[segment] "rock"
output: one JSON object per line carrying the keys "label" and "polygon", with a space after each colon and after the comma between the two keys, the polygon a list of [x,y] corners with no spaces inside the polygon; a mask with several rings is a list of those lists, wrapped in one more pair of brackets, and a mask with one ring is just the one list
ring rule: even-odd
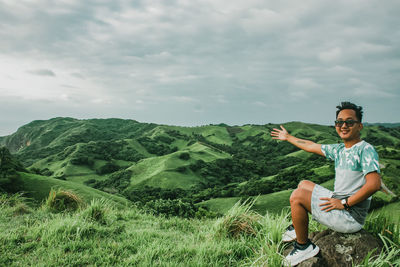
{"label": "rock", "polygon": [[311,234],[310,237],[315,244],[319,246],[320,250],[319,254],[315,257],[309,259],[299,264],[298,267],[350,267],[359,264],[367,255],[371,251],[375,249],[373,255],[376,255],[380,253],[383,247],[382,242],[366,231],[364,230],[351,234],[345,234],[333,231],[334,230],[326,230],[321,232]]}
{"label": "rock", "polygon": [[326,266],[330,266],[326,264],[325,260],[320,257],[321,256],[315,256],[317,257],[313,257],[303,262],[298,265],[300,267],[309,267]]}

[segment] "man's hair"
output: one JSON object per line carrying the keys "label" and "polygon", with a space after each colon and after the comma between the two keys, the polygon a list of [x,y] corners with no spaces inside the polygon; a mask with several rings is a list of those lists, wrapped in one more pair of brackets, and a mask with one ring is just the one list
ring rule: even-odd
{"label": "man's hair", "polygon": [[336,118],[341,110],[346,109],[350,109],[355,111],[357,119],[358,119],[360,123],[362,120],[363,111],[361,106],[357,106],[356,104],[349,102],[341,102],[341,105],[339,105],[335,108],[337,108],[336,114]]}

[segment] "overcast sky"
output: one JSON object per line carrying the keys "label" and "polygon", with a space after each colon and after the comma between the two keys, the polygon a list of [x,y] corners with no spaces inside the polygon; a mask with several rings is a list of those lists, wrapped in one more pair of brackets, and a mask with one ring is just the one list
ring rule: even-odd
{"label": "overcast sky", "polygon": [[193,126],[214,123],[226,123],[231,125],[256,124],[297,121],[330,125],[335,118],[335,106],[346,99],[365,107],[364,122],[400,122],[400,1],[382,1],[350,0],[336,1],[196,0],[178,1],[171,0],[145,1],[107,0],[91,1],[69,0],[48,1],[44,0],[0,0],[0,136],[11,134],[19,127],[33,120],[57,117],[92,118],[123,118],[164,124]]}

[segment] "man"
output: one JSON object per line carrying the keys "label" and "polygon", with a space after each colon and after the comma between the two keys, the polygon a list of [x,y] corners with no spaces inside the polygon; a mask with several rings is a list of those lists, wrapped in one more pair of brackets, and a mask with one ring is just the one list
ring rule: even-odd
{"label": "man", "polygon": [[362,121],[362,107],[349,102],[343,102],[337,108],[335,126],[338,134],[344,143],[325,145],[318,144],[311,141],[299,139],[289,134],[284,127],[271,131],[271,136],[275,139],[287,141],[301,149],[323,156],[335,161],[335,177],[334,192],[307,180],[301,181],[290,197],[292,224],[283,235],[282,240],[288,242],[296,239],[293,249],[286,258],[287,263],[293,266],[318,254],[319,248],[308,239],[308,213],[312,214],[313,219],[336,231],[344,233],[351,233],[359,231],[363,226],[370,205],[371,195],[380,189],[381,183],[380,172],[377,153],[371,145],[360,139],[360,132],[363,128]]}

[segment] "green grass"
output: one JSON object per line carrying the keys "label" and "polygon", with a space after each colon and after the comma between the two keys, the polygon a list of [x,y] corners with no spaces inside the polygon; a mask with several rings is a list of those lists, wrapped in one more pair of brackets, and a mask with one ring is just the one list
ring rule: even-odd
{"label": "green grass", "polygon": [[[289,200],[292,190],[287,190],[265,195],[258,196],[252,208],[260,214],[264,214],[268,212],[276,214],[281,212],[286,209],[290,206]],[[229,198],[218,198],[212,199],[199,203],[200,206],[205,206],[210,210],[216,213],[225,214],[242,198],[238,197],[231,197]]]}
{"label": "green grass", "polygon": [[[262,216],[258,216],[255,221],[259,226],[254,235],[241,238],[232,238],[228,236],[222,236],[217,232],[222,227],[218,220],[188,220],[174,217],[170,218],[156,217],[145,214],[134,208],[122,210],[116,210],[109,206],[101,211],[101,220],[94,219],[103,205],[99,202],[92,202],[83,210],[73,213],[61,213],[55,214],[35,208],[31,213],[17,216],[12,216],[14,207],[9,205],[0,207],[0,266],[80,266],[84,265],[109,266],[240,266],[251,265],[255,260],[260,261],[259,253],[264,252],[270,247],[263,242],[267,239],[272,226],[277,229],[279,237],[287,221],[283,224],[271,223],[263,225],[264,221]],[[274,260],[280,263],[282,259],[282,255],[274,253]],[[272,216],[268,221],[275,220]],[[262,262],[268,262],[267,258]]]}
{"label": "green grass", "polygon": [[68,190],[72,190],[82,196],[85,201],[89,201],[93,199],[97,199],[104,198],[109,199],[117,205],[122,206],[129,204],[129,201],[124,198],[109,194],[105,192],[83,185],[68,181],[61,180],[49,177],[25,173],[19,173],[20,177],[21,177],[23,190],[27,196],[39,202],[40,202],[47,198],[52,188],[64,188]]}
{"label": "green grass", "polygon": [[220,214],[224,214],[228,212],[228,210],[232,208],[241,198],[239,197],[231,197],[229,198],[216,198],[205,201],[198,203],[199,206],[203,206],[214,212],[216,212]]}
{"label": "green grass", "polygon": [[237,136],[239,140],[241,140],[245,139],[250,136],[255,136],[261,133],[263,134],[264,140],[265,138],[267,140],[272,138],[269,136],[270,132],[268,128],[263,126],[247,125],[239,127],[243,130],[243,131],[235,135]]}
{"label": "green grass", "polygon": [[[292,190],[285,190],[279,192],[263,195],[258,196],[253,206],[253,209],[261,214],[268,212],[276,214],[281,212],[287,209],[290,205],[289,200]],[[241,199],[243,199],[239,197],[232,197],[228,198],[217,198],[204,201],[198,204],[200,206],[204,206],[212,211],[217,213],[224,214],[235,205],[235,203]],[[334,180],[331,180],[321,184],[324,187],[333,190]]]}
{"label": "green grass", "polygon": [[312,154],[304,151],[303,150],[300,150],[293,152],[286,155],[284,156],[287,157],[296,157],[302,159],[306,159],[312,156]]}
{"label": "green grass", "polygon": [[[18,195],[10,196],[0,195],[0,257],[0,266],[282,266],[283,252],[286,247],[281,241],[282,234],[290,219],[288,210],[276,214],[270,213],[260,214],[250,209],[258,199],[252,202],[242,203],[235,203],[225,216],[215,219],[191,219],[156,217],[145,213],[135,207],[116,209],[113,203],[108,200],[100,199],[89,201],[86,206],[76,211],[56,213],[36,207],[21,208],[26,200]],[[385,240],[387,249],[376,258],[366,258],[362,266],[396,266],[399,262],[399,244]],[[381,224],[377,224],[376,232],[382,231]],[[311,225],[312,230],[321,230],[317,226]],[[377,220],[385,219],[381,217]]]}
{"label": "green grass", "polygon": [[171,130],[176,130],[186,135],[187,135],[191,136],[193,132],[195,134],[199,134],[203,136],[208,140],[214,143],[221,144],[231,145],[232,144],[232,140],[227,131],[225,127],[206,125],[208,126],[193,127],[189,127],[167,126],[163,126]]}
{"label": "green grass", "polygon": [[[201,160],[208,162],[221,158],[231,157],[226,153],[219,152],[199,143],[195,143],[184,150],[158,157],[147,158],[142,160],[128,168],[133,172],[130,186],[147,185],[164,188],[180,188],[187,189],[203,180],[204,179],[194,173],[188,168],[183,172],[176,170],[180,167],[188,166],[189,165],[197,160]],[[183,160],[178,157],[184,152],[189,153],[191,159],[187,160]]]}
{"label": "green grass", "polygon": [[398,202],[388,204],[381,208],[377,210],[374,210],[371,214],[370,212],[369,217],[372,216],[379,214],[380,214],[388,218],[389,218],[389,220],[395,223],[400,224],[400,215],[399,217],[400,211],[400,201],[396,201]]}

